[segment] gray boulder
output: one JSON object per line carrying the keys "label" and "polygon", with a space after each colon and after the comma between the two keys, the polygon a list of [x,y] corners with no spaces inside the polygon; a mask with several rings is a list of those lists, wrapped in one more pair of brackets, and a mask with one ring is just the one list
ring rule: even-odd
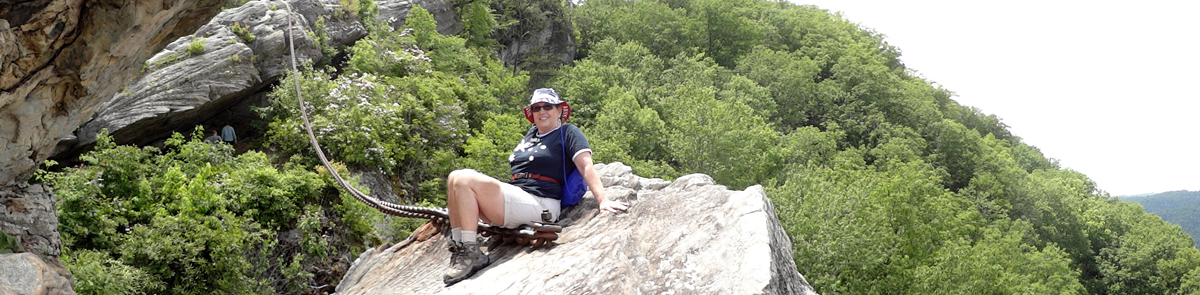
{"label": "gray boulder", "polygon": [[71,281],[72,276],[55,257],[46,257],[47,261],[32,253],[20,253],[16,254],[0,254],[0,294],[41,294],[46,295],[75,294]]}
{"label": "gray boulder", "polygon": [[590,192],[579,205],[566,211],[561,221],[566,227],[554,245],[538,249],[505,244],[488,250],[493,263],[468,279],[448,287],[442,283],[441,276],[448,264],[449,254],[445,249],[449,237],[420,231],[401,243],[368,249],[353,264],[337,288],[337,294],[750,294],[815,294],[793,263],[791,243],[776,218],[774,209],[760,186],[752,186],[743,191],[733,191],[714,183],[708,175],[696,174],[681,177],[674,182],[642,178],[631,173],[630,166],[616,163],[597,166],[609,197],[631,203],[630,211],[618,214],[599,212]]}

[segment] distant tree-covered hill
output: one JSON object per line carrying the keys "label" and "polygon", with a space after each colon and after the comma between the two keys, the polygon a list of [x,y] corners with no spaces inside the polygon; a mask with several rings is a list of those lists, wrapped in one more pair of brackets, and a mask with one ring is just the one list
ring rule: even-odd
{"label": "distant tree-covered hill", "polygon": [[1120,197],[1121,200],[1142,205],[1146,212],[1158,215],[1168,222],[1181,226],[1183,231],[1191,235],[1196,245],[1200,245],[1200,191],[1173,191],[1163,193],[1140,196],[1126,196]]}

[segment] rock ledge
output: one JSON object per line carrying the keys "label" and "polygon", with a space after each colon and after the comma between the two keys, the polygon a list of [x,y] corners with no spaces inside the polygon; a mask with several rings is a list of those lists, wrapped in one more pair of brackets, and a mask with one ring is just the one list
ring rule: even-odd
{"label": "rock ledge", "polygon": [[816,294],[792,261],[791,241],[784,232],[761,186],[752,186],[743,191],[728,190],[703,174],[686,175],[672,182],[633,175],[629,166],[616,163],[596,165],[610,198],[630,202],[632,207],[626,214],[598,213],[596,200],[589,193],[579,205],[565,212],[561,223],[567,226],[555,245],[538,249],[505,245],[489,250],[493,263],[466,281],[447,287],[440,280],[450,257],[445,248],[449,237],[416,234],[401,243],[369,249],[360,255],[337,288],[337,294],[716,294]]}

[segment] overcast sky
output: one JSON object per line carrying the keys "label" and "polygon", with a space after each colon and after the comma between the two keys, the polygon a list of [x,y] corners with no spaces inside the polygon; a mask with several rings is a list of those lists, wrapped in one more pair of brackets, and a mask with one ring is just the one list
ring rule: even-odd
{"label": "overcast sky", "polygon": [[1154,0],[1119,3],[1104,1],[920,1],[790,0],[799,4],[811,4],[833,12],[841,12],[846,19],[886,35],[886,42],[901,49],[903,62],[922,76],[956,93],[955,101],[998,116],[1014,133],[1066,168],[1087,174],[1100,188],[1115,196],[1183,190],[1200,191],[1200,41],[1200,0]]}

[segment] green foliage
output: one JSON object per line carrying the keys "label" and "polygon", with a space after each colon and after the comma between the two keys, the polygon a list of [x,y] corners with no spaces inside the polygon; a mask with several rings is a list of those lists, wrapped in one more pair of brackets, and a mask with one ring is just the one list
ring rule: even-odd
{"label": "green foliage", "polygon": [[754,51],[744,57],[739,63],[739,70],[744,76],[768,89],[771,97],[779,108],[772,119],[786,126],[802,126],[811,125],[807,118],[829,108],[826,102],[821,102],[817,94],[817,85],[815,81],[820,69],[815,61],[801,54],[782,51],[776,51],[763,47],[756,47]]}
{"label": "green foliage", "polygon": [[797,264],[812,284],[827,293],[935,293],[939,294],[1078,293],[1083,290],[1064,252],[1054,247],[1039,249],[1023,242],[1032,234],[1027,224],[987,223],[970,205],[970,200],[947,191],[937,183],[938,174],[919,161],[894,166],[886,172],[876,172],[868,166],[863,166],[858,153],[846,152],[839,156],[834,169],[816,168],[792,176],[784,186],[770,193],[787,230],[792,235]]}
{"label": "green foliage", "polygon": [[373,0],[339,0],[340,8],[339,12],[344,12],[352,15],[356,15],[365,18],[367,18],[377,13],[377,7]]}
{"label": "green foliage", "polygon": [[1181,279],[1182,282],[1181,287],[1178,293],[1180,294],[1195,295],[1200,294],[1200,267],[1191,271]]}
{"label": "green foliage", "polygon": [[467,156],[461,159],[455,167],[461,168],[474,169],[490,176],[500,179],[511,174],[508,165],[513,143],[520,141],[524,133],[513,132],[527,127],[528,123],[524,119],[513,116],[494,116],[485,121],[480,129],[479,136],[468,137],[464,150]]}
{"label": "green foliage", "polygon": [[1147,196],[1125,197],[1121,197],[1122,201],[1130,202],[1142,205],[1146,212],[1160,216],[1163,220],[1180,226],[1182,230],[1192,236],[1195,245],[1200,245],[1200,192],[1192,191],[1171,191]]}
{"label": "green foliage", "polygon": [[192,39],[189,43],[187,50],[190,56],[196,56],[205,53],[205,38],[197,37]]}
{"label": "green foliage", "polygon": [[662,57],[671,57],[683,54],[691,55],[698,52],[699,48],[706,48],[706,40],[701,31],[705,24],[700,20],[689,17],[687,9],[671,7],[659,1],[591,1],[578,9],[582,50],[590,57],[593,53],[593,48],[606,39],[612,39],[618,43],[640,43],[653,54]]}
{"label": "green foliage", "polygon": [[1166,294],[1175,293],[1183,283],[1182,279],[1189,273],[1200,267],[1200,253],[1178,226],[1169,224],[1155,216],[1147,214],[1135,205],[1117,202],[1105,208],[1098,208],[1097,213],[1105,216],[1107,224],[1102,225],[1113,235],[1104,241],[1108,246],[1101,249],[1097,257],[1101,279],[1109,294]]}
{"label": "green foliage", "polygon": [[[148,60],[144,64],[141,70],[142,73],[149,71],[155,71],[166,67],[186,59],[190,56],[178,53],[166,53],[163,57],[156,60],[152,63]],[[200,46],[203,47],[202,42]],[[201,49],[201,53],[203,53],[202,48]]]}
{"label": "green foliage", "polygon": [[[899,61],[900,53],[879,34],[817,7],[775,1],[661,0],[590,0],[579,8],[563,1],[454,1],[465,28],[459,36],[441,36],[430,13],[415,5],[403,28],[396,30],[364,16],[370,34],[352,47],[344,68],[308,68],[298,75],[319,142],[340,163],[334,169],[379,170],[391,176],[402,203],[444,207],[444,176],[453,169],[471,168],[499,178],[507,175],[507,155],[529,125],[519,114],[531,87],[552,86],[574,107],[571,121],[587,133],[597,162],[626,162],[639,176],[671,179],[687,173],[705,173],[734,188],[763,184],[793,245],[794,261],[820,294],[852,294],[1200,294],[1200,252],[1184,232],[1133,205],[1112,200],[1084,175],[1064,168],[1012,134],[998,117],[953,101],[954,93],[916,76]],[[102,137],[84,167],[44,176],[60,193],[60,224],[71,267],[85,269],[90,281],[112,281],[113,288],[159,293],[231,293],[300,292],[336,268],[339,255],[407,235],[421,220],[385,217],[337,190],[327,173],[304,168],[318,165],[300,123],[292,76],[269,95],[267,138],[278,165],[257,151],[234,157],[229,149],[174,137],[165,149],[121,147]],[[582,58],[561,69],[550,55],[531,53],[516,57],[519,64],[507,69],[496,60],[495,46],[575,24],[579,31],[553,34],[578,38]],[[374,3],[344,0],[342,14],[372,15]],[[272,265],[265,272],[251,265]]]}
{"label": "green foliage", "polygon": [[1021,222],[1012,223],[1002,221],[981,230],[982,237],[978,240],[958,239],[949,241],[934,254],[933,263],[914,269],[916,281],[911,293],[936,294],[1082,294],[1085,290],[1077,279],[1077,272],[1071,269],[1066,253],[1052,245],[1040,250],[1023,242],[1029,231],[1029,225]]}
{"label": "green foliage", "polygon": [[19,238],[15,236],[11,236],[6,233],[0,232],[0,254],[14,253],[25,252]]}
{"label": "green foliage", "polygon": [[256,40],[256,36],[249,30],[249,26],[236,22],[230,27],[233,33],[240,37],[241,41],[248,44],[253,42]]}
{"label": "green foliage", "polygon": [[[287,284],[306,284],[302,281],[273,279],[284,275],[279,270],[262,269],[260,265],[283,258],[292,259],[291,246],[276,248],[279,244],[299,244],[308,253],[358,252],[364,247],[380,243],[377,229],[371,226],[383,220],[381,214],[339,192],[328,178],[295,165],[274,166],[264,153],[250,152],[235,157],[228,145],[212,145],[201,142],[202,129],[197,128],[190,141],[177,134],[166,142],[166,149],[116,146],[104,131],[98,136],[95,150],[81,157],[85,165],[45,176],[59,198],[58,211],[68,266],[79,270],[75,277],[96,293],[110,294],[112,290],[136,290],[147,293],[208,294],[215,292],[236,293],[268,293]],[[314,234],[304,234],[305,241],[296,241],[278,237],[281,233],[299,227]],[[322,222],[315,226],[307,222],[305,210],[323,212]],[[346,226],[352,230],[336,237],[318,234]],[[314,260],[303,262],[309,268],[328,268],[333,266]],[[313,277],[291,274],[292,278],[308,280]]]}
{"label": "green foliage", "polygon": [[498,17],[488,5],[487,1],[471,1],[462,6],[456,5],[455,7],[462,19],[463,29],[461,34],[471,45],[480,47],[489,48],[498,46],[499,42],[490,38],[494,31],[499,28]]}
{"label": "green foliage", "polygon": [[666,148],[666,138],[658,136],[643,136],[666,129],[666,124],[654,109],[643,107],[632,93],[616,88],[608,93],[609,100],[604,106],[605,112],[595,119],[594,127],[589,129],[589,138],[592,149],[605,152],[595,154],[597,162],[621,162],[630,165],[638,174],[664,178],[672,178],[680,175],[670,166],[660,160],[669,158]]}
{"label": "green foliage", "polygon": [[1122,211],[1084,175],[1065,169],[1009,132],[999,118],[953,101],[953,93],[913,75],[899,60],[899,50],[883,42],[883,36],[819,8],[769,1],[726,2],[697,0],[593,1],[576,10],[584,57],[549,82],[574,106],[573,120],[587,131],[599,162],[621,161],[631,165],[640,176],[667,178],[693,172],[707,173],[720,183],[736,187],[763,183],[793,241],[796,263],[820,293],[993,293],[1186,293],[1197,288],[1182,278],[1195,276],[1194,247],[1184,242],[1187,236],[1165,225],[1142,220],[1148,215]]}
{"label": "green foliage", "polygon": [[64,251],[62,261],[68,268],[75,280],[73,288],[79,294],[144,294],[154,290],[161,290],[163,287],[142,269],[125,264],[104,252],[83,249],[72,251]]}
{"label": "green foliage", "polygon": [[[453,169],[468,138],[478,137],[483,141],[494,135],[477,133],[493,117],[519,110],[525,77],[508,73],[490,54],[468,47],[463,38],[438,35],[432,15],[417,6],[412,10],[404,28],[394,31],[374,22],[370,34],[355,46],[344,74],[334,78],[322,71],[306,70],[300,84],[306,101],[315,108],[309,109],[318,141],[333,157],[348,164],[377,167],[397,178],[404,196],[414,202],[441,198],[444,188],[435,184]],[[282,80],[285,84],[270,94],[273,104],[268,140],[287,154],[311,155],[311,148],[301,126],[291,77]],[[508,151],[511,147],[494,146],[492,151]],[[306,165],[316,165],[315,159],[307,157]],[[488,157],[488,152],[477,155]]]}

